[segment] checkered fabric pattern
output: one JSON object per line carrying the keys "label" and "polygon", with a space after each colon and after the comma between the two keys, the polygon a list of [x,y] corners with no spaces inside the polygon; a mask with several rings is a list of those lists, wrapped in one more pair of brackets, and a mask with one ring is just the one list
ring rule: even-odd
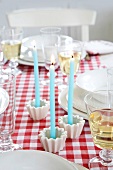
{"label": "checkered fabric pattern", "polygon": [[[35,93],[34,78],[33,68],[34,67],[30,66],[19,65],[19,67],[22,71],[21,75],[17,76],[16,85],[16,117],[15,130],[12,136],[14,143],[17,143],[21,145],[23,149],[36,150],[44,150],[42,146],[38,137],[38,135],[42,129],[50,126],[50,115],[49,111],[48,114],[46,118],[42,120],[38,121],[33,121],[30,117],[28,111],[27,113],[26,105],[28,101],[34,98]],[[85,167],[88,168],[88,163],[89,159],[98,154],[99,150],[96,146],[94,146],[91,135],[88,121],[86,120],[82,133],[79,138],[80,139],[67,139],[64,147],[63,150],[56,154],[70,161],[80,164]],[[90,70],[97,69],[99,68],[101,64],[98,56],[93,56],[92,55],[91,60],[87,61],[85,59],[81,61],[80,66],[80,68],[78,74],[85,72],[86,70]],[[58,102],[58,98],[59,92],[58,87],[55,87],[55,99],[56,121],[56,126],[58,126],[58,118],[63,115],[67,114],[60,106]],[[49,94],[49,88],[48,86],[44,86],[40,83],[40,94],[42,99],[50,100],[49,99],[50,95]],[[47,78],[47,70],[43,67],[39,67],[39,71],[40,81]],[[62,78],[62,74],[60,70],[60,68],[59,67],[56,71],[58,75],[58,77]]]}

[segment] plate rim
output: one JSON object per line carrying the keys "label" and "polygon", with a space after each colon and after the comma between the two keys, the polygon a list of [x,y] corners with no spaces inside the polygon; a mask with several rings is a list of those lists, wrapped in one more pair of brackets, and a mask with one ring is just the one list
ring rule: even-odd
{"label": "plate rim", "polygon": [[[30,155],[33,154],[37,155],[36,154],[38,155],[41,154],[43,155],[43,154],[47,156],[48,154],[50,157],[57,158],[57,160],[61,160],[63,164],[64,162],[66,166],[66,164],[69,165],[72,170],[75,170],[73,169],[78,170],[78,168],[79,164],[77,167],[75,163],[73,166],[73,162],[71,162],[64,158],[59,155],[54,154],[46,151],[36,150],[14,150],[16,151],[5,153],[3,153],[0,159],[5,159],[5,156],[10,156],[10,154],[14,154],[14,156],[17,154],[21,160],[21,157],[22,153],[26,153],[24,154],[29,153]],[[86,167],[82,167],[81,165],[79,166],[83,168],[81,170]]]}
{"label": "plate rim", "polygon": [[[34,66],[34,63],[30,61],[26,61],[24,60],[18,59],[18,63],[24,65],[30,66]],[[40,66],[44,66],[44,62],[39,62],[38,65]]]}
{"label": "plate rim", "polygon": [[100,43],[106,45],[110,47],[113,46],[113,42],[109,41],[101,40],[92,40],[85,43],[87,44],[83,45],[85,46],[85,50],[88,52],[93,52],[94,54],[98,54],[102,55],[106,54],[113,53],[113,50],[110,50],[110,52],[106,51],[108,52],[103,51],[102,53],[102,49],[100,53],[96,48],[96,53],[94,48],[94,51],[88,49],[88,47],[87,47],[89,43]]}
{"label": "plate rim", "polygon": [[[37,38],[42,36],[39,34],[37,35],[30,36],[23,38],[22,43],[23,46],[29,48],[29,47],[24,45],[25,42],[31,38],[36,38],[37,36]],[[65,35],[64,36],[63,34],[59,36],[66,37],[67,37],[73,40],[73,38],[71,36]],[[39,47],[38,49],[40,49]]]}

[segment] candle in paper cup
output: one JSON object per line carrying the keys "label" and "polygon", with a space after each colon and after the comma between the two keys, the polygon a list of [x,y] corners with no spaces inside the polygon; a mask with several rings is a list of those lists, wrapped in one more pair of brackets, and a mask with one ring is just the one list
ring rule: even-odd
{"label": "candle in paper cup", "polygon": [[68,124],[71,124],[72,126],[73,122],[73,96],[74,82],[74,59],[72,55],[72,58],[70,60],[70,70],[69,79],[68,94]]}
{"label": "candle in paper cup", "polygon": [[54,65],[54,57],[52,54],[51,59],[50,74],[50,114],[51,128],[50,134],[51,138],[55,138],[54,139],[56,138],[55,123],[55,89],[54,88],[55,84],[54,86],[55,78],[55,73],[54,68],[55,70]]}
{"label": "candle in paper cup", "polygon": [[32,42],[33,52],[34,66],[34,73],[35,87],[35,107],[40,107],[40,92],[39,81],[39,77],[38,62],[38,55],[36,47],[36,42],[34,41]]}

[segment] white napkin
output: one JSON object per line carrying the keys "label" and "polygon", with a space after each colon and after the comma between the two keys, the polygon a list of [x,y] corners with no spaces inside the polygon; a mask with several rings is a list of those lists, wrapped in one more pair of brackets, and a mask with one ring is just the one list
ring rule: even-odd
{"label": "white napkin", "polygon": [[[81,88],[75,84],[74,86],[74,90],[73,103],[73,107],[81,111],[86,113],[86,111],[87,113],[85,104],[84,99],[85,95],[89,92]],[[68,93],[66,97],[66,98],[68,102]]]}

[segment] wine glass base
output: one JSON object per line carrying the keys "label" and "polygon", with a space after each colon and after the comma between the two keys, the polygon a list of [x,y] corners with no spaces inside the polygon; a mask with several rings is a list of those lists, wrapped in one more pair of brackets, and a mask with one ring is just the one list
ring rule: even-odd
{"label": "wine glass base", "polygon": [[89,162],[89,169],[92,170],[102,170],[100,169],[105,170],[113,170],[113,160],[106,161],[104,160],[99,156],[92,158]]}
{"label": "wine glass base", "polygon": [[12,73],[16,76],[20,75],[21,73],[22,75],[22,71],[20,69],[16,68],[14,69],[12,69]]}
{"label": "wine glass base", "polygon": [[0,146],[0,153],[2,153],[11,151],[23,149],[22,148],[20,145],[12,143],[12,144],[4,146]]}
{"label": "wine glass base", "polygon": [[13,73],[13,75],[18,76],[18,75],[23,73],[22,72],[21,70],[17,68],[13,69],[9,67],[9,68],[4,69],[3,72],[3,73],[10,74],[8,73]]}

